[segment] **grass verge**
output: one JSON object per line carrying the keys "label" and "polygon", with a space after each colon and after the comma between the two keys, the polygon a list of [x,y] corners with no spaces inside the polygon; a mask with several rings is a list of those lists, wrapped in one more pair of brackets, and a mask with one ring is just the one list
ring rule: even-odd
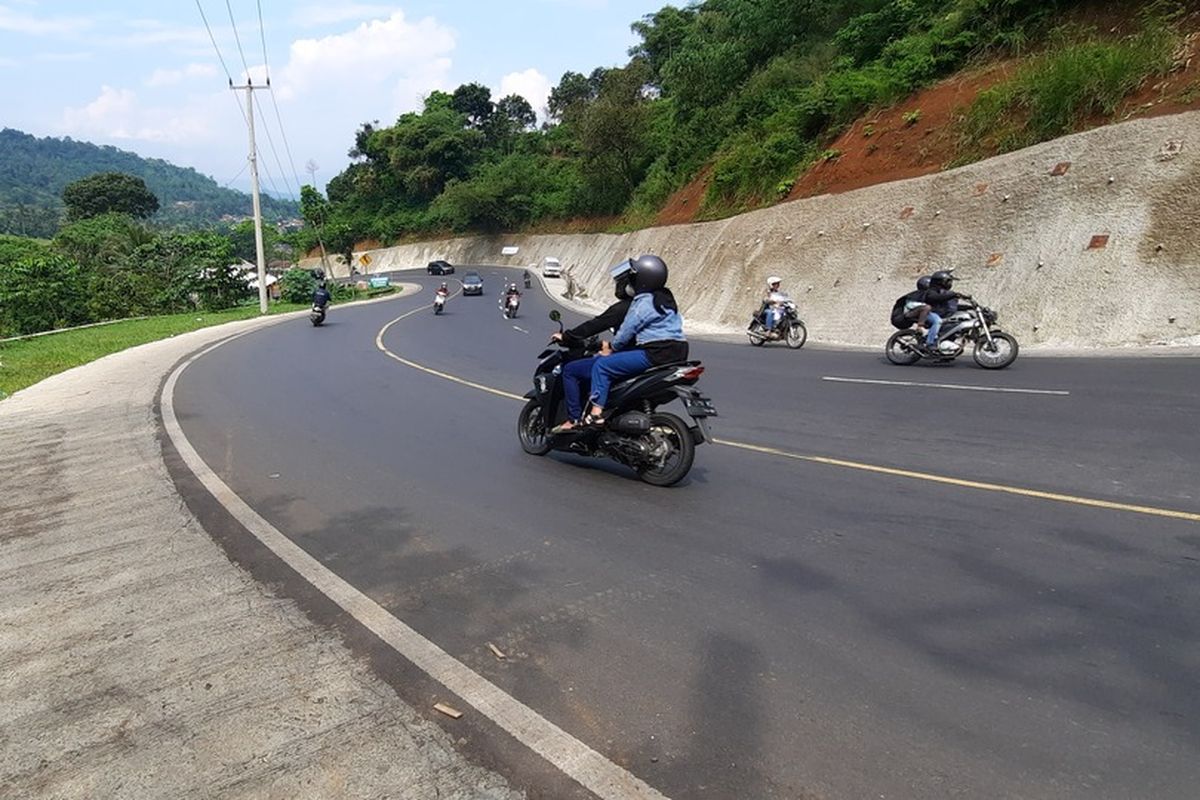
{"label": "grass verge", "polygon": [[[259,313],[257,303],[219,312],[195,312],[123,321],[101,326],[62,332],[0,344],[0,401],[18,391],[53,375],[128,348],[215,325],[256,317]],[[270,306],[268,314],[277,314],[307,309],[307,304],[276,303]],[[385,293],[376,291],[370,295],[374,298]]]}

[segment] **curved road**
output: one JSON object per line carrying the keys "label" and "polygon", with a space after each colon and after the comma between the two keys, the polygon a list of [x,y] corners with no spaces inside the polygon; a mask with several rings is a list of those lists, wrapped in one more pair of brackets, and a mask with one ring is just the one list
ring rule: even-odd
{"label": "curved road", "polygon": [[[519,320],[505,321],[496,308],[498,283],[514,271],[482,267],[487,295],[452,298],[442,318],[428,310],[435,278],[416,277],[426,290],[391,301],[332,311],[319,331],[298,318],[232,341],[194,362],[179,378],[173,401],[184,432],[206,463],[249,505],[321,563],[487,680],[671,798],[1194,797],[1200,774],[1200,385],[1196,359],[1020,359],[1009,371],[984,372],[965,359],[950,367],[893,368],[877,354],[693,339],[692,352],[709,367],[700,384],[722,413],[688,480],[673,489],[650,488],[610,462],[523,455],[514,434],[518,402],[401,363],[375,346],[380,330],[382,345],[397,357],[506,393],[523,394],[549,331],[549,299],[527,290]],[[563,797],[562,777],[536,758],[515,776],[534,796]],[[496,730],[465,745],[501,768],[515,746]],[[408,699],[427,709],[427,688],[407,691]]]}

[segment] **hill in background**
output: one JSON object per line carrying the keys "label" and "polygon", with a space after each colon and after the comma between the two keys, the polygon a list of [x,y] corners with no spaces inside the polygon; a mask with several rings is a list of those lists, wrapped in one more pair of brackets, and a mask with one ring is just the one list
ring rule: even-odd
{"label": "hill in background", "polygon": [[[147,159],[111,146],[102,146],[70,139],[40,138],[12,129],[0,129],[0,233],[49,238],[57,231],[63,214],[62,190],[69,183],[99,172],[120,172],[140,177],[159,200],[160,210],[151,220],[158,224],[180,227],[208,227],[228,217],[240,219],[251,215],[251,199],[247,194],[222,187],[215,181],[191,168],[180,167],[160,159]],[[263,194],[262,208],[265,219],[280,220],[298,217],[298,203],[273,198]]]}

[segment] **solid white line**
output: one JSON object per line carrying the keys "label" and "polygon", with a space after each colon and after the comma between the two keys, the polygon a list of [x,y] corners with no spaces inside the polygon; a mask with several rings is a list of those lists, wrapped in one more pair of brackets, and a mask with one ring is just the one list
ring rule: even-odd
{"label": "solid white line", "polygon": [[216,343],[189,358],[172,372],[162,391],[161,406],[165,430],[186,465],[220,504],[250,533],[301,576],[395,650],[508,733],[599,797],[608,800],[666,800],[664,795],[501,690],[404,623],[319,562],[264,519],[231,490],[201,458],[184,435],[173,408],[173,396],[178,379],[191,363],[243,333]]}
{"label": "solid white line", "polygon": [[996,387],[987,387],[964,385],[882,380],[878,379],[867,379],[824,376],[822,380],[832,382],[897,386],[974,391],[1002,393],[1013,393],[1058,396],[1070,396],[1070,391]]}

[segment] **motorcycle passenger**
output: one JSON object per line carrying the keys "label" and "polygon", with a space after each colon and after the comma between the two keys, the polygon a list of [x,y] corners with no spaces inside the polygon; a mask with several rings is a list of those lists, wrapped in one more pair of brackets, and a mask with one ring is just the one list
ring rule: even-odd
{"label": "motorcycle passenger", "polygon": [[592,369],[591,410],[584,420],[584,424],[601,425],[605,424],[604,408],[612,382],[635,376],[653,367],[686,360],[688,355],[688,344],[682,330],[682,316],[672,292],[666,287],[668,272],[666,263],[658,256],[645,254],[630,262],[635,297],[623,322],[610,344],[606,343]]}
{"label": "motorcycle passenger", "polygon": [[[610,269],[610,274],[614,280],[614,294],[617,300],[597,316],[570,329],[554,333],[551,339],[573,349],[582,349],[588,339],[607,330],[617,331],[624,320],[635,294],[632,284],[631,262],[627,260]],[[563,366],[562,379],[567,415],[566,422],[554,428],[551,433],[559,433],[570,430],[579,423],[583,415],[584,385],[589,383],[595,355],[570,361]]]}
{"label": "motorcycle passenger", "polygon": [[929,325],[925,343],[927,350],[936,351],[938,342],[938,336],[944,319],[957,310],[957,300],[962,296],[952,290],[953,276],[949,270],[940,270],[930,275],[930,287],[926,292],[923,299],[930,309],[926,317]]}
{"label": "motorcycle passenger", "polygon": [[924,327],[927,321],[927,317],[931,309],[925,298],[931,284],[931,276],[923,276],[916,282],[916,290],[905,295],[898,299],[892,310],[893,320],[893,325],[899,328],[907,327],[915,324],[919,327]]}
{"label": "motorcycle passenger", "polygon": [[783,310],[780,304],[774,300],[772,296],[781,292],[781,278],[775,276],[767,277],[767,290],[763,298],[759,311],[759,316],[763,321],[764,326],[767,332],[771,332],[782,316]]}
{"label": "motorcycle passenger", "polygon": [[313,306],[324,310],[332,298],[331,294],[327,288],[326,282],[322,280],[317,285],[312,298]]}

